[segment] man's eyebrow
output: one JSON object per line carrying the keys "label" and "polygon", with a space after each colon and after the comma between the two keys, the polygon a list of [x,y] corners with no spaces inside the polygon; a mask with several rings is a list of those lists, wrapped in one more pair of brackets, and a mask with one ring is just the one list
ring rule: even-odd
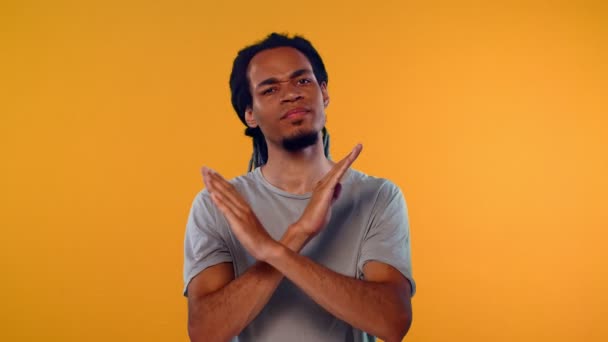
{"label": "man's eyebrow", "polygon": [[[298,69],[291,74],[289,78],[292,79],[296,78],[305,74],[312,74],[312,70],[308,69]],[[280,82],[278,79],[273,77],[274,78],[269,78],[259,83],[256,87],[257,88],[267,85],[275,84]]]}

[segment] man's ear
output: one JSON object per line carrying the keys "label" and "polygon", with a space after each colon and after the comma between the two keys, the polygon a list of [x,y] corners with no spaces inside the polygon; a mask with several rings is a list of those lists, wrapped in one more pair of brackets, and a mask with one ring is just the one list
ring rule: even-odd
{"label": "man's ear", "polygon": [[320,85],[321,90],[323,99],[324,107],[326,109],[329,104],[330,99],[329,97],[327,89],[327,85],[326,82],[322,82]]}
{"label": "man's ear", "polygon": [[247,107],[245,111],[245,120],[247,124],[250,128],[254,128],[258,127],[258,124],[255,118],[254,119],[253,111],[251,107]]}

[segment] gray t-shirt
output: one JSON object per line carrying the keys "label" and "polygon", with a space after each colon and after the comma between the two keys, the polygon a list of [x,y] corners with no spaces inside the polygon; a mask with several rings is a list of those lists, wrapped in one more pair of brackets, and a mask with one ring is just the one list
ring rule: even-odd
{"label": "gray t-shirt", "polygon": [[[412,296],[415,292],[415,283],[412,276],[409,225],[406,203],[400,189],[393,183],[385,179],[372,177],[350,168],[343,177],[341,195],[332,207],[332,216],[327,226],[304,247],[300,253],[338,273],[363,280],[363,267],[367,261],[373,260],[389,264],[401,272],[412,284]],[[238,341],[369,341],[375,338],[335,317],[313,301],[288,279],[284,278],[266,305],[259,314],[238,336]],[[213,203],[207,190],[201,190],[194,199],[188,220],[185,234],[184,295],[187,295],[187,287],[192,278],[208,267],[224,262],[232,262],[235,276],[240,276],[256,261],[241,245],[231,231],[227,221]],[[251,172],[230,181],[249,204],[260,221],[274,239],[279,240],[289,226],[299,218],[309,201],[311,193],[299,195],[286,192],[270,184],[263,176],[259,167]]]}

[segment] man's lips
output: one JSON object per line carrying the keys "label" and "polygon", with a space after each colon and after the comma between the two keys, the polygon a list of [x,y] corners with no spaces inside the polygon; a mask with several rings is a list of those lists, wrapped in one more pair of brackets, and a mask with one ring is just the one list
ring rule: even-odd
{"label": "man's lips", "polygon": [[280,118],[282,119],[297,118],[302,116],[308,113],[309,111],[308,109],[304,108],[295,108],[293,109],[288,111]]}

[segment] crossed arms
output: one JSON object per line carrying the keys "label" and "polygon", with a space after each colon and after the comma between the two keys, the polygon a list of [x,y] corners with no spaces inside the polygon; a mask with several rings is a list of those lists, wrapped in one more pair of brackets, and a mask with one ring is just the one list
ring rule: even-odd
{"label": "crossed arms", "polygon": [[308,241],[323,229],[331,214],[331,206],[339,194],[339,180],[357,157],[362,147],[358,146],[339,163],[316,185],[311,199],[300,219],[288,228],[283,237],[278,241],[273,240],[259,222],[249,206],[232,185],[215,172],[208,169],[203,169],[203,176],[213,202],[225,216],[234,234],[249,253],[258,261],[236,280],[231,263],[223,263],[207,268],[192,279],[188,286],[188,330],[192,342],[205,340],[225,341],[239,334],[257,315],[268,301],[282,279],[286,277],[303,290],[309,297],[336,317],[359,329],[370,333],[388,342],[400,341],[407,332],[411,323],[411,289],[409,281],[397,270],[386,264],[374,261],[368,261],[362,269],[366,280],[359,280],[339,274],[298,254]]}

